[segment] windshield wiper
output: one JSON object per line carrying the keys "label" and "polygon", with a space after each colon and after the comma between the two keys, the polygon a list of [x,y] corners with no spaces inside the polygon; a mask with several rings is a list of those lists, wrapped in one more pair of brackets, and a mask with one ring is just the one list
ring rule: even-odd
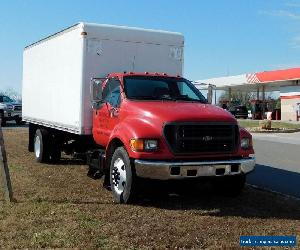
{"label": "windshield wiper", "polygon": [[196,99],[183,95],[182,96],[178,96],[174,99],[179,100],[191,101],[195,102],[206,103],[206,102],[200,99]]}
{"label": "windshield wiper", "polygon": [[170,100],[175,101],[175,99],[169,96],[130,96],[129,99],[145,100]]}
{"label": "windshield wiper", "polygon": [[142,99],[151,100],[155,98],[151,96],[150,96],[130,96],[129,99],[131,99],[144,100]]}
{"label": "windshield wiper", "polygon": [[158,96],[160,97],[155,97],[159,100],[167,100],[176,101],[176,99],[169,96]]}

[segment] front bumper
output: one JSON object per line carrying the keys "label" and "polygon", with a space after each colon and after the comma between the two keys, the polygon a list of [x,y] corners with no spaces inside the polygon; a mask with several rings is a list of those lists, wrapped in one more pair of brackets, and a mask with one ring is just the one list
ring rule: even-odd
{"label": "front bumper", "polygon": [[8,121],[9,119],[14,120],[16,118],[21,118],[22,116],[22,112],[20,111],[9,110],[5,110],[4,112],[4,116]]}
{"label": "front bumper", "polygon": [[182,179],[199,177],[218,176],[226,176],[231,175],[246,174],[254,170],[255,164],[255,157],[246,158],[234,160],[210,161],[204,161],[186,162],[182,161],[178,162],[158,161],[144,160],[134,160],[135,165],[136,173],[138,177],[153,179],[163,180],[176,179]]}

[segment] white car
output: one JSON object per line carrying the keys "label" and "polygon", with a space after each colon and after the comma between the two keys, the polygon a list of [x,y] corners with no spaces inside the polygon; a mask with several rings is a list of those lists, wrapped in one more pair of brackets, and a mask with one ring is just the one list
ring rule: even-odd
{"label": "white car", "polygon": [[0,112],[1,126],[5,126],[6,125],[6,121],[15,120],[16,123],[18,124],[22,124],[22,105],[23,104],[17,103],[11,99],[7,96],[3,95],[0,95]]}

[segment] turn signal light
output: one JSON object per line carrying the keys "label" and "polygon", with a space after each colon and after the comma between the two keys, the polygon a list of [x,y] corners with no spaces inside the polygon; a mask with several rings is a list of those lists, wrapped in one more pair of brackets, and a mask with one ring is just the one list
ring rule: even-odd
{"label": "turn signal light", "polygon": [[131,139],[130,141],[130,145],[133,151],[143,151],[144,149],[144,140],[142,139]]}
{"label": "turn signal light", "polygon": [[156,151],[158,148],[158,140],[154,139],[145,139],[135,138],[130,140],[130,146],[133,151],[148,151],[146,152],[152,151]]}

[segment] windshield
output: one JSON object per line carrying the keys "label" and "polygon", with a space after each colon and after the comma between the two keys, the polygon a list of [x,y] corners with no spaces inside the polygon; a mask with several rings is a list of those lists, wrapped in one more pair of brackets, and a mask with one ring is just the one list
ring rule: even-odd
{"label": "windshield", "polygon": [[13,100],[6,96],[0,96],[0,102],[10,103],[15,102]]}
{"label": "windshield", "polygon": [[182,78],[161,77],[151,76],[130,76],[124,78],[125,94],[128,99],[145,100],[168,100],[175,101],[179,100],[196,102],[207,103],[206,99],[196,87],[190,82]]}

